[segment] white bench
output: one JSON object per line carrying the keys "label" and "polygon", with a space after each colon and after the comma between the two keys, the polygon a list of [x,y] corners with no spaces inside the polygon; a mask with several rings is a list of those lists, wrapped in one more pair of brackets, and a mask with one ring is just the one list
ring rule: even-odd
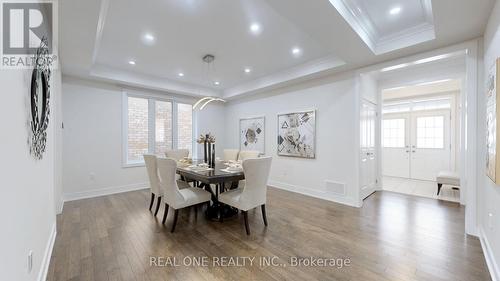
{"label": "white bench", "polygon": [[443,184],[450,185],[457,188],[460,186],[460,178],[458,173],[450,171],[442,171],[440,172],[439,172],[436,178],[436,181],[438,186],[438,190],[437,195],[439,195]]}

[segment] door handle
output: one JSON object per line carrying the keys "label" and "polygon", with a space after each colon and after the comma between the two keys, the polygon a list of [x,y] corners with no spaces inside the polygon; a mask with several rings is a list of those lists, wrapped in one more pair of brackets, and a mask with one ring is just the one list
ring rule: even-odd
{"label": "door handle", "polygon": [[416,150],[412,150],[412,153],[416,153]]}

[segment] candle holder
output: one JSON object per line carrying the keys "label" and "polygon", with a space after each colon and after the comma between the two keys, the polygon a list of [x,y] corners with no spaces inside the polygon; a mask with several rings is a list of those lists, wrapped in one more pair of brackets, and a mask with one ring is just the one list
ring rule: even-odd
{"label": "candle holder", "polygon": [[197,143],[205,145],[204,146],[204,163],[207,163],[211,168],[215,167],[215,136],[214,136],[209,133],[208,133],[204,135],[203,134],[199,136],[198,140],[197,138]]}

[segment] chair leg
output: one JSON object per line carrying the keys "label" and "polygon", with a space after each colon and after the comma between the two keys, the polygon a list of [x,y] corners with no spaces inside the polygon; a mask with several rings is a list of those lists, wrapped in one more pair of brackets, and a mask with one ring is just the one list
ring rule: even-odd
{"label": "chair leg", "polygon": [[167,217],[169,209],[169,205],[165,203],[165,208],[163,217],[162,222],[162,224],[165,224]]}
{"label": "chair leg", "polygon": [[442,184],[440,183],[438,183],[438,190],[437,195],[439,195],[442,187]]}
{"label": "chair leg", "polygon": [[243,211],[245,226],[247,236],[248,235],[250,235],[250,232],[248,220],[248,213],[247,211]]}
{"label": "chair leg", "polygon": [[159,196],[157,202],[156,209],[154,215],[156,216],[159,210],[161,202],[161,198],[163,197]]}
{"label": "chair leg", "polygon": [[224,219],[224,211],[223,213],[224,207],[225,205],[222,203],[218,203],[220,204],[219,207],[219,222],[221,222],[222,223]]}
{"label": "chair leg", "polygon": [[268,225],[266,214],[265,204],[264,204],[260,206],[262,207],[261,208],[263,219],[265,226],[269,226]]}
{"label": "chair leg", "polygon": [[176,209],[175,208],[174,214],[174,218],[171,230],[171,233],[173,233],[175,229],[178,217],[178,211],[180,210]]}
{"label": "chair leg", "polygon": [[151,193],[151,198],[149,208],[150,212],[151,210],[154,202],[155,196],[155,194],[153,193]]}

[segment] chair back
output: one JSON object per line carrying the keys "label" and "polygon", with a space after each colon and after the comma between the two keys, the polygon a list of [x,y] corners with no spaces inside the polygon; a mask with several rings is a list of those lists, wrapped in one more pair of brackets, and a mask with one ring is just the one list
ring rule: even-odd
{"label": "chair back", "polygon": [[172,150],[168,150],[165,152],[165,156],[168,158],[172,158],[178,161],[184,158],[189,156],[189,150],[187,149],[174,149]]}
{"label": "chair back", "polygon": [[223,152],[223,160],[225,161],[229,161],[231,160],[236,161],[238,158],[239,150],[235,149],[224,149]]}
{"label": "chair back", "polygon": [[157,163],[160,179],[160,186],[162,190],[165,197],[165,202],[170,205],[174,202],[182,202],[183,198],[181,194],[177,185],[176,176],[177,163],[176,159],[170,158],[158,158]]}
{"label": "chair back", "polygon": [[159,178],[157,164],[157,158],[155,155],[149,154],[145,154],[143,155],[148,175],[150,186],[151,192],[157,195],[161,196],[161,192],[159,182]]}
{"label": "chair back", "polygon": [[247,150],[245,151],[240,151],[239,155],[238,156],[238,160],[244,160],[249,159],[258,158],[261,153],[260,152],[260,151]]}
{"label": "chair back", "polygon": [[256,207],[266,203],[267,185],[272,161],[272,157],[264,157],[262,158],[248,159],[243,161],[243,169],[245,176],[245,185],[240,198],[240,202],[244,205],[250,208]]}

